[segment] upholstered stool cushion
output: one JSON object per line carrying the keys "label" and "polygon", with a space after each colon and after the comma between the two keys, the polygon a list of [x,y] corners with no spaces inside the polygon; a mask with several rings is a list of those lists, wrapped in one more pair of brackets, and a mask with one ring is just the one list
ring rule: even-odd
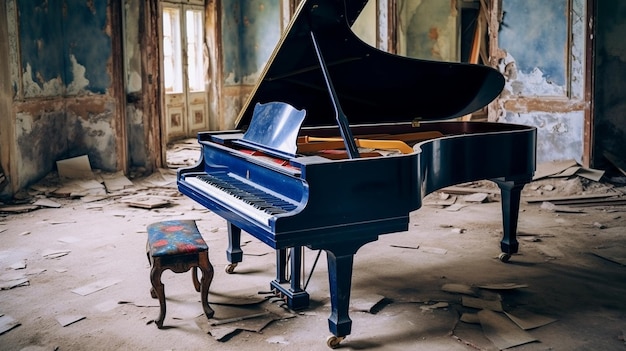
{"label": "upholstered stool cushion", "polygon": [[150,256],[155,257],[167,256],[185,254],[190,254],[208,250],[208,246],[199,232],[194,220],[171,220],[150,224],[147,229],[148,231],[148,238],[149,252]]}

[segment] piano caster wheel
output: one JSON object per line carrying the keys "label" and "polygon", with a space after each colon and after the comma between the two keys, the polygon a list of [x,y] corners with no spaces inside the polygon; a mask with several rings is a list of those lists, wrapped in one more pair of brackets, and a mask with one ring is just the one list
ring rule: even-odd
{"label": "piano caster wheel", "polygon": [[499,254],[498,259],[502,262],[506,263],[510,261],[511,255],[507,253],[505,253],[504,252]]}
{"label": "piano caster wheel", "polygon": [[333,335],[332,335],[327,338],[326,343],[329,348],[333,349],[337,348],[344,339],[346,337],[340,337]]}
{"label": "piano caster wheel", "polygon": [[227,265],[226,264],[225,271],[227,274],[231,274],[234,273],[235,269],[237,265],[237,263],[232,263]]}

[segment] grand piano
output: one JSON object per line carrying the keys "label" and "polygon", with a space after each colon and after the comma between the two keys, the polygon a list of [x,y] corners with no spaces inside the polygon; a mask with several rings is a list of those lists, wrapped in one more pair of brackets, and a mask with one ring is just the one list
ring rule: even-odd
{"label": "grand piano", "polygon": [[[201,132],[197,135],[202,154],[197,165],[178,170],[177,181],[179,191],[227,220],[229,232],[228,258],[234,265],[243,258],[239,241],[242,230],[277,250],[277,275],[270,285],[274,292],[288,301],[291,308],[298,309],[308,306],[308,294],[300,283],[300,247],[326,252],[331,305],[328,346],[334,349],[351,331],[352,322],[348,314],[354,254],[364,245],[376,241],[381,234],[407,232],[410,212],[420,209],[424,195],[448,186],[475,180],[493,180],[501,190],[503,229],[500,259],[505,262],[519,249],[516,235],[521,189],[531,180],[535,170],[536,129],[528,126],[499,123],[460,121],[455,119],[483,108],[499,95],[505,80],[498,71],[486,66],[461,63],[427,61],[390,54],[369,46],[352,33],[351,26],[367,2],[360,0],[306,0],[301,2],[290,24],[280,40],[237,120],[237,130]],[[287,254],[291,267],[291,276],[286,275]]]}

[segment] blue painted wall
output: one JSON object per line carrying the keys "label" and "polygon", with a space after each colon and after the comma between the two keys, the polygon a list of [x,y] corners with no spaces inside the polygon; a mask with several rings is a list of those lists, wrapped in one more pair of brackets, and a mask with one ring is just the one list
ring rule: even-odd
{"label": "blue painted wall", "polygon": [[[20,53],[22,69],[24,71],[31,66],[31,80],[41,86],[41,96],[58,95],[58,91],[51,92],[44,89],[44,83],[57,79],[61,80],[62,85],[66,86],[78,79],[85,79],[89,81],[84,89],[92,93],[104,94],[111,84],[109,73],[105,68],[111,55],[111,37],[106,33],[107,9],[107,1],[63,0],[32,0],[28,1],[18,1]],[[84,67],[84,77],[75,77],[76,67],[69,57],[73,56],[78,64]]]}
{"label": "blue painted wall", "polygon": [[568,14],[567,1],[521,0],[503,0],[502,7],[504,14],[503,23],[500,29],[498,40],[500,47],[505,48],[507,52],[515,58],[517,69],[523,73],[530,74],[535,68],[539,68],[548,82],[561,86],[566,84],[567,58]]}
{"label": "blue painted wall", "polygon": [[246,80],[246,77],[256,77],[263,68],[280,38],[281,32],[280,4],[279,0],[252,0],[248,1],[230,0],[223,0],[222,5],[222,49],[225,85],[235,85],[253,83],[256,79]]}

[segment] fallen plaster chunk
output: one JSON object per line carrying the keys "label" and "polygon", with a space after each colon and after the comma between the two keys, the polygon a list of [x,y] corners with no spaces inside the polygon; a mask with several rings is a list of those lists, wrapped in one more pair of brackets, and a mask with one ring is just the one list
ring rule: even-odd
{"label": "fallen plaster chunk", "polygon": [[475,324],[480,324],[480,320],[477,313],[463,313],[460,318],[461,321],[466,323]]}
{"label": "fallen plaster chunk", "polygon": [[488,194],[486,193],[475,193],[473,194],[464,196],[463,200],[466,202],[477,203],[481,203],[486,202],[488,198]]}
{"label": "fallen plaster chunk", "polygon": [[626,247],[617,245],[619,246],[607,247],[601,247],[591,250],[591,253],[599,257],[607,260],[621,265],[626,267]]}
{"label": "fallen plaster chunk", "polygon": [[1,335],[10,330],[20,325],[22,324],[16,320],[12,317],[7,315],[1,314],[0,315],[0,335]]}
{"label": "fallen plaster chunk", "polygon": [[0,213],[20,213],[29,212],[35,210],[39,208],[38,206],[30,205],[9,205],[7,206],[0,206]]}
{"label": "fallen plaster chunk", "polygon": [[585,213],[585,211],[581,209],[568,207],[569,206],[557,205],[556,205],[548,201],[543,201],[540,207],[540,208],[549,211],[553,212],[568,213]]}
{"label": "fallen plaster chunk", "polygon": [[449,303],[445,302],[437,302],[437,303],[429,305],[426,305],[420,306],[420,309],[424,311],[428,311],[437,309],[441,308],[445,308],[449,307]]}
{"label": "fallen plaster chunk", "polygon": [[32,269],[28,270],[26,274],[29,275],[37,275],[41,274],[47,270],[44,268],[39,268],[37,269]]}
{"label": "fallen plaster chunk", "polygon": [[16,262],[10,265],[9,268],[15,270],[25,269],[26,267],[26,260],[24,259],[21,260]]}
{"label": "fallen plaster chunk", "polygon": [[523,284],[510,282],[506,282],[504,283],[493,283],[481,285],[478,286],[479,288],[491,290],[510,290],[522,288],[527,288],[528,286],[527,284]]}
{"label": "fallen plaster chunk", "polygon": [[240,331],[238,328],[228,327],[218,327],[216,328],[212,328],[209,332],[210,335],[214,337],[215,340],[220,341],[226,341]]}
{"label": "fallen plaster chunk", "polygon": [[116,284],[122,280],[114,279],[105,279],[71,290],[74,293],[84,296],[88,295],[95,292],[106,288]]}
{"label": "fallen plaster chunk", "polygon": [[357,296],[353,296],[350,303],[350,310],[355,311],[366,312],[371,313],[374,308],[375,307],[385,300],[384,296],[376,294],[366,294],[368,295]]}
{"label": "fallen plaster chunk", "polygon": [[538,340],[525,331],[521,329],[514,323],[505,316],[490,310],[483,310],[478,312],[478,315],[483,332],[487,338],[493,342],[495,346],[502,350],[536,341]]}
{"label": "fallen plaster chunk", "polygon": [[39,199],[33,203],[33,205],[43,207],[55,208],[59,208],[62,206],[61,204],[57,202],[46,198],[41,198],[43,199]]}
{"label": "fallen plaster chunk", "polygon": [[457,203],[455,204],[454,204],[445,208],[447,210],[445,211],[456,212],[463,208],[467,206],[468,205],[464,204]]}
{"label": "fallen plaster chunk", "polygon": [[484,310],[488,310],[500,312],[503,311],[501,301],[497,300],[486,300],[478,298],[463,296],[462,299],[462,305],[466,307],[474,308]]}
{"label": "fallen plaster chunk", "polygon": [[104,184],[108,192],[112,192],[121,190],[135,186],[129,179],[125,177],[122,171],[109,175],[103,174],[102,177],[104,181]]}
{"label": "fallen plaster chunk", "polygon": [[80,156],[57,161],[56,163],[59,177],[63,178],[76,179],[93,179],[94,177],[90,164],[89,159],[87,155]]}
{"label": "fallen plaster chunk", "polygon": [[551,323],[556,321],[556,319],[532,313],[532,312],[524,310],[516,310],[514,313],[510,312],[505,312],[506,316],[510,319],[521,328],[524,330],[528,330],[537,328]]}
{"label": "fallen plaster chunk", "polygon": [[402,245],[397,245],[393,244],[389,246],[392,247],[398,248],[413,249],[419,249],[420,246],[418,245],[414,246]]}
{"label": "fallen plaster chunk", "polygon": [[167,206],[171,204],[170,199],[157,196],[134,195],[121,199],[120,202],[125,203],[130,207],[134,207],[148,209],[157,208]]}
{"label": "fallen plaster chunk", "polygon": [[86,318],[85,316],[77,315],[62,315],[56,317],[57,321],[64,327],[84,319]]}
{"label": "fallen plaster chunk", "polygon": [[441,290],[446,292],[463,294],[471,296],[476,297],[478,296],[478,292],[476,288],[470,286],[465,284],[451,283],[447,283],[449,284],[444,284],[441,288]]}
{"label": "fallen plaster chunk", "polygon": [[14,274],[9,274],[0,276],[0,290],[8,290],[12,289],[16,287],[26,286],[30,285],[29,279],[23,274],[16,275]]}
{"label": "fallen plaster chunk", "polygon": [[70,250],[58,250],[48,249],[43,252],[42,253],[42,257],[46,258],[47,259],[53,259],[61,257],[67,255],[72,251]]}
{"label": "fallen plaster chunk", "polygon": [[74,220],[51,220],[53,221],[49,221],[48,223],[53,225],[60,224],[67,224],[76,223],[76,221]]}

